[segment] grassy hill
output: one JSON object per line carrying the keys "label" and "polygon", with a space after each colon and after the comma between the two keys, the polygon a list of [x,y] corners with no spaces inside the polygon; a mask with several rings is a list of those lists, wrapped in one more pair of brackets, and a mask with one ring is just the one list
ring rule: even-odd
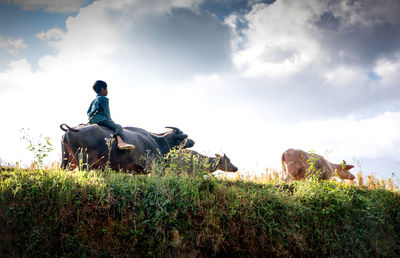
{"label": "grassy hill", "polygon": [[135,176],[118,172],[44,170],[0,169],[0,252],[0,256],[64,256],[68,257],[81,256],[115,256],[119,257],[188,256],[206,257],[215,256],[251,257],[272,256],[373,256],[400,257],[400,193],[383,189],[375,190],[324,181],[306,181],[287,184],[277,181],[261,184],[249,182],[220,180],[211,178],[170,175]]}

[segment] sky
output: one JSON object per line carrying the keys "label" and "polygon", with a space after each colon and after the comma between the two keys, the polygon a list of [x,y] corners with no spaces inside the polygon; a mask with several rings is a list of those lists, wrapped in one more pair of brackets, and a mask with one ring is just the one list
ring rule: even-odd
{"label": "sky", "polygon": [[60,160],[61,154],[61,122],[73,126],[87,122],[86,111],[95,94],[92,89],[93,82],[100,79],[107,82],[112,120],[124,126],[137,126],[156,133],[166,132],[165,126],[179,127],[196,142],[194,150],[210,156],[225,153],[241,171],[261,173],[267,168],[281,169],[281,155],[287,148],[296,148],[321,154],[334,163],[346,162],[355,165],[353,173],[374,174],[381,178],[400,177],[400,23],[400,2],[396,0],[306,0],[302,1],[280,0],[108,0],[87,1],[74,0],[0,0],[0,108],[2,115],[0,134],[0,162],[31,162],[34,158],[22,137],[21,128],[28,128],[31,138],[50,137],[55,149],[50,155],[48,162]]}

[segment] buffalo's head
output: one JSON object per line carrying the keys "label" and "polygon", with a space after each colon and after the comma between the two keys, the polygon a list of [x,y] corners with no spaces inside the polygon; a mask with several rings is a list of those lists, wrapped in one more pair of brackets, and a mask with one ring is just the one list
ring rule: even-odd
{"label": "buffalo's head", "polygon": [[225,154],[222,156],[218,154],[215,154],[218,161],[217,165],[217,169],[219,169],[226,172],[235,172],[239,169],[234,165],[232,164],[230,160]]}
{"label": "buffalo's head", "polygon": [[189,148],[193,147],[195,143],[192,139],[188,138],[188,135],[182,132],[179,128],[173,127],[165,127],[173,130],[168,134],[168,138],[167,139],[169,147],[172,148],[178,146],[182,146],[182,148]]}

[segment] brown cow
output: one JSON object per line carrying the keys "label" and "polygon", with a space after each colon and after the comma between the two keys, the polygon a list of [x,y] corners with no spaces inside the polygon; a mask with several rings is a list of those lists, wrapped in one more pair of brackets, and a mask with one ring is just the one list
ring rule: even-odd
{"label": "brown cow", "polygon": [[321,156],[313,153],[309,153],[302,150],[294,149],[287,149],[282,155],[282,166],[286,176],[287,181],[291,179],[300,180],[309,176],[315,176],[319,179],[327,180],[336,175],[342,179],[354,180],[355,176],[351,173],[348,170],[354,167],[353,165],[348,165],[344,162],[341,164],[337,164],[331,163]]}

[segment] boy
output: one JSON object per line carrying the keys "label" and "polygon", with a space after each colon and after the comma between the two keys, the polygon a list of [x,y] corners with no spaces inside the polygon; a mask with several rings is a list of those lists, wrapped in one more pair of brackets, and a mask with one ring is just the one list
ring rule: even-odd
{"label": "boy", "polygon": [[87,112],[89,119],[88,124],[97,124],[101,126],[104,126],[114,131],[114,135],[116,136],[117,140],[117,145],[119,149],[124,150],[131,150],[135,148],[135,145],[125,143],[123,139],[124,138],[123,134],[123,130],[121,126],[117,124],[111,119],[109,107],[109,101],[107,97],[108,94],[107,85],[104,81],[98,80],[93,84],[93,89],[97,94],[96,98],[92,102]]}

